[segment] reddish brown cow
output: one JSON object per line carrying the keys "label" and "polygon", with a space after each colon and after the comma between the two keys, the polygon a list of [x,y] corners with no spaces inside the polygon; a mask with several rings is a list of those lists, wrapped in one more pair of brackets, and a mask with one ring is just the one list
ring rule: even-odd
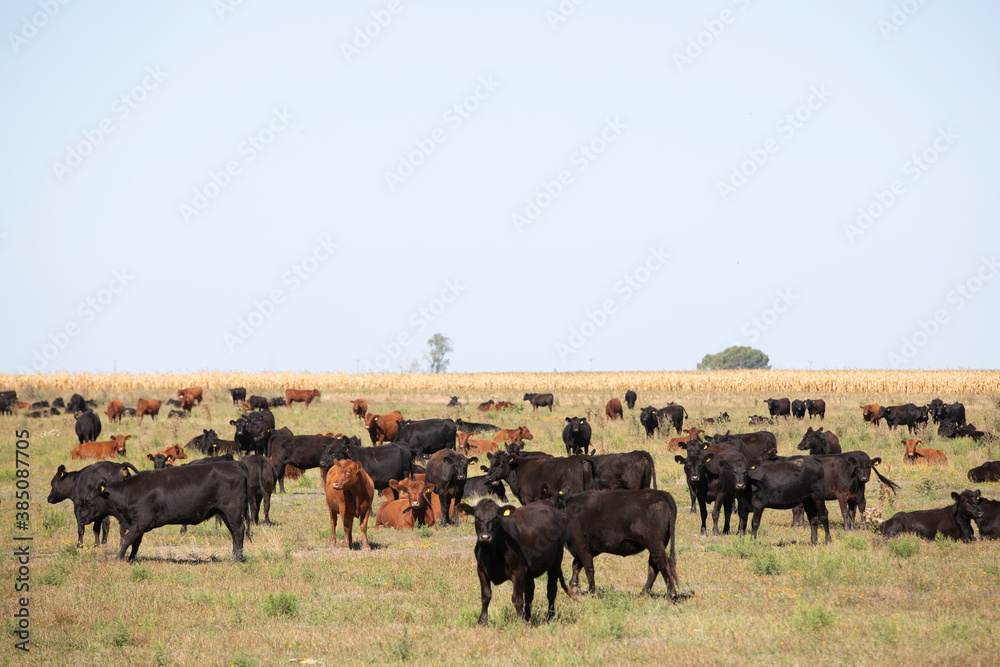
{"label": "reddish brown cow", "polygon": [[303,402],[307,408],[314,398],[320,397],[320,391],[315,389],[309,390],[303,390],[287,389],[285,393],[286,404],[290,409],[293,402]]}
{"label": "reddish brown cow", "polygon": [[162,404],[161,400],[139,398],[136,407],[136,412],[139,417],[140,425],[145,415],[149,415],[154,421],[159,411]]}
{"label": "reddish brown cow", "polygon": [[368,409],[367,401],[363,398],[351,400],[352,406],[352,413],[360,419],[364,420]]}
{"label": "reddish brown cow", "polygon": [[117,436],[112,436],[112,440],[108,441],[94,442],[89,442],[78,445],[71,450],[71,459],[111,459],[118,455],[126,455],[126,449],[125,442],[132,437],[119,435]]}
{"label": "reddish brown cow", "polygon": [[497,432],[492,441],[497,444],[504,443],[519,443],[525,440],[532,440],[533,436],[530,431],[526,426],[522,426],[515,429],[504,429]]}
{"label": "reddish brown cow", "polygon": [[376,528],[383,527],[412,530],[415,525],[424,525],[431,526],[435,525],[435,517],[432,508],[431,492],[434,488],[433,484],[428,485],[422,480],[418,481],[407,478],[401,481],[390,480],[390,487],[400,492],[400,499],[386,502],[381,505],[376,515]]}
{"label": "reddish brown cow", "polygon": [[398,434],[398,422],[404,418],[399,410],[381,415],[376,415],[372,413],[368,413],[365,417],[365,423],[373,444],[381,444],[394,442]]}
{"label": "reddish brown cow", "polygon": [[195,404],[195,398],[190,394],[183,394],[181,397],[181,409],[190,414]]}
{"label": "reddish brown cow", "polygon": [[114,399],[108,404],[106,412],[110,423],[114,423],[116,421],[120,423],[124,410],[124,406],[122,401],[118,399]]}
{"label": "reddish brown cow", "polygon": [[877,427],[879,425],[880,417],[879,419],[880,404],[874,403],[860,406],[863,411],[863,418],[865,422],[871,423]]}
{"label": "reddish brown cow", "polygon": [[682,431],[688,435],[670,439],[667,444],[668,450],[675,450],[681,448],[692,440],[698,440],[705,431],[692,426],[691,428]]}
{"label": "reddish brown cow", "polygon": [[160,452],[156,452],[168,456],[173,456],[174,459],[184,459],[188,458],[188,457],[182,446],[178,444],[174,444]]}
{"label": "reddish brown cow", "polygon": [[462,431],[458,431],[457,435],[458,439],[458,449],[463,450],[467,456],[476,456],[485,457],[487,452],[494,452],[498,451],[498,445],[490,440],[480,440],[470,439],[469,433]]}
{"label": "reddish brown cow", "polygon": [[610,420],[623,419],[623,408],[620,400],[616,398],[611,398],[606,405],[606,415]]}
{"label": "reddish brown cow", "polygon": [[498,411],[506,409],[510,409],[514,407],[513,403],[505,401],[496,402],[492,407],[494,411]]}
{"label": "reddish brown cow", "polygon": [[177,395],[178,397],[183,399],[184,395],[190,396],[193,402],[201,403],[203,399],[203,391],[201,387],[190,387],[178,390]]}
{"label": "reddish brown cow", "polygon": [[360,462],[345,459],[336,461],[327,473],[325,493],[330,516],[330,546],[336,546],[336,527],[338,515],[344,518],[344,546],[350,550],[352,543],[353,520],[358,517],[363,548],[371,549],[367,536],[367,527],[374,495],[374,482],[364,470]]}
{"label": "reddish brown cow", "polygon": [[902,444],[906,447],[906,453],[904,456],[904,463],[919,463],[931,465],[945,465],[947,461],[945,454],[942,450],[925,448],[917,448],[923,440],[901,440]]}
{"label": "reddish brown cow", "polygon": [[250,405],[247,401],[243,400],[238,401],[238,406],[241,410],[245,411],[249,411],[252,409]]}

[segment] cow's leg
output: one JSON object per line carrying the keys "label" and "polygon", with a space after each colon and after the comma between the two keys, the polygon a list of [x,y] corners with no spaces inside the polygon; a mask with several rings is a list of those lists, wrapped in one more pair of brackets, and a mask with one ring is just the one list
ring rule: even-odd
{"label": "cow's leg", "polygon": [[596,593],[595,575],[593,561],[593,555],[588,548],[580,549],[580,561],[588,579],[588,589],[590,594],[592,595]]}
{"label": "cow's leg", "polygon": [[531,609],[533,601],[535,584],[534,579],[529,574],[525,576],[524,585],[524,617],[525,621],[530,621],[531,615]]}
{"label": "cow's leg", "polygon": [[337,507],[333,506],[329,506],[330,522],[330,534],[328,546],[332,547],[336,547],[336,531],[338,512]]}
{"label": "cow's leg", "polygon": [[852,530],[853,526],[850,518],[849,505],[847,497],[843,495],[838,496],[838,500],[841,512],[845,530]]}
{"label": "cow's leg", "polygon": [[513,572],[511,579],[513,591],[512,594],[512,602],[516,612],[521,619],[525,618],[524,613],[524,573],[518,572]]}
{"label": "cow's leg", "polygon": [[[724,494],[719,494],[716,499],[712,512],[713,522],[713,536],[719,535],[718,524],[724,501]],[[726,531],[728,534],[729,517],[729,513],[727,509],[725,524]]]}
{"label": "cow's leg", "polygon": [[821,497],[817,503],[819,521],[823,526],[825,534],[825,543],[830,543],[832,540],[829,528],[828,514],[824,499]]}
{"label": "cow's leg", "polygon": [[749,503],[743,499],[738,504],[737,510],[739,517],[738,530],[738,534],[745,535],[746,531],[750,508]]}
{"label": "cow's leg", "polygon": [[572,566],[572,572],[569,584],[571,589],[575,589],[579,588],[579,573],[583,566],[581,559],[573,555]]}
{"label": "cow's leg", "polygon": [[751,523],[751,534],[752,538],[756,539],[758,530],[761,520],[762,515],[765,508],[763,507],[754,507],[753,515]]}
{"label": "cow's leg", "polygon": [[352,547],[353,543],[353,527],[354,517],[346,511],[346,507],[340,509],[343,516],[344,545],[349,551]]}
{"label": "cow's leg", "polygon": [[698,502],[700,510],[701,520],[701,535],[704,536],[707,534],[707,503],[705,498],[699,494],[698,498]]}
{"label": "cow's leg", "polygon": [[230,532],[232,537],[233,547],[233,555],[235,560],[240,561],[245,560],[243,553],[244,540],[246,527],[243,520],[242,507],[238,507],[229,514],[217,514],[216,517],[222,521]]}
{"label": "cow's leg", "polygon": [[791,525],[791,527],[798,527],[804,525],[803,520],[803,513],[804,511],[801,503],[792,509],[793,515]]}
{"label": "cow's leg", "polygon": [[265,492],[263,499],[263,506],[265,523],[269,525],[272,523],[269,517],[269,513],[271,497],[270,493]]}
{"label": "cow's leg", "polygon": [[[87,525],[79,518],[79,514],[77,514],[78,532],[78,540],[77,547],[81,549],[83,544],[82,539]],[[99,546],[100,521],[95,521],[94,524],[93,529],[95,540],[95,547]]]}
{"label": "cow's leg", "polygon": [[558,589],[558,580],[561,574],[561,563],[557,563],[553,568],[549,570],[547,578],[547,592],[548,610],[547,619],[550,620],[555,616],[555,601]]}
{"label": "cow's leg", "polygon": [[724,521],[723,534],[727,536],[730,532],[730,526],[733,507],[733,497],[726,497],[723,502],[723,506],[725,514]]}
{"label": "cow's leg", "polygon": [[368,523],[371,513],[369,508],[359,520],[359,528],[361,535],[362,548],[370,550],[372,549],[368,541],[367,533]]}
{"label": "cow's leg", "polygon": [[487,574],[483,568],[479,567],[477,569],[481,587],[481,613],[478,620],[478,625],[486,625],[488,620],[488,608],[492,596],[491,583]]}
{"label": "cow's leg", "polygon": [[694,486],[688,481],[688,487],[689,493],[691,500],[691,504],[690,513],[696,513],[697,494]]}
{"label": "cow's leg", "polygon": [[442,493],[435,491],[435,493],[438,497],[441,508],[442,518],[442,524],[447,526],[450,522],[449,513],[450,508],[448,503],[449,499]]}
{"label": "cow's leg", "polygon": [[811,544],[816,546],[817,542],[819,521],[817,508],[814,499],[808,498],[803,500],[803,504],[811,529]]}
{"label": "cow's leg", "polygon": [[850,522],[850,526],[848,528],[845,524],[845,529],[853,531],[855,528],[857,504],[856,498],[852,497],[848,499],[848,503],[847,516]]}
{"label": "cow's leg", "polygon": [[659,570],[654,561],[652,554],[651,552],[650,555],[648,565],[648,571],[647,580],[641,592],[642,595],[648,594],[652,588],[656,578],[659,574]]}

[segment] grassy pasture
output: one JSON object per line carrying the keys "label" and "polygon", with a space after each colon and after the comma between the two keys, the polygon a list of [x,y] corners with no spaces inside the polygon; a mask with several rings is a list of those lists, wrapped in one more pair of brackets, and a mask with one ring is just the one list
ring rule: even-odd
{"label": "grassy pasture", "polygon": [[[518,402],[527,381],[518,389],[477,380],[473,389],[408,386],[327,389],[310,408],[274,409],[277,423],[299,433],[330,431],[362,435],[360,423],[349,415],[348,399],[364,396],[374,412],[400,408],[407,417],[457,416],[512,427],[526,422],[536,437],[528,447],[562,455],[562,417],[591,413],[598,453],[647,449],[654,455],[660,488],[670,491],[679,504],[678,567],[682,589],[691,596],[678,604],[666,599],[661,581],[650,598],[637,597],[646,576],[646,557],[600,556],[595,563],[599,594],[573,602],[560,592],[554,622],[523,625],[513,614],[510,583],[495,588],[488,629],[475,626],[479,605],[472,523],[412,532],[370,531],[371,554],[328,547],[329,523],[318,471],[310,471],[271,502],[275,525],[255,527],[245,563],[232,563],[229,533],[208,521],[181,537],[173,526],[146,534],[136,566],[117,562],[117,523],[107,546],[78,548],[71,504],[46,505],[50,479],[60,462],[79,470],[68,454],[76,442],[71,415],[39,420],[3,416],[1,530],[10,546],[14,533],[14,431],[30,430],[33,556],[31,564],[32,653],[14,652],[10,619],[5,622],[0,664],[276,665],[281,664],[579,664],[656,663],[679,664],[1000,664],[1000,543],[927,542],[908,537],[887,542],[868,530],[844,532],[835,502],[828,503],[834,544],[810,548],[807,529],[789,528],[791,512],[764,511],[760,540],[698,536],[700,519],[691,514],[683,474],[661,436],[647,442],[632,410],[623,422],[606,423],[602,408],[612,392],[575,385],[558,391],[555,412],[522,410],[500,415],[476,413],[474,405],[488,398]],[[1000,457],[997,447],[940,439],[932,428],[916,436],[947,453],[949,464],[943,470],[902,466],[902,434],[864,425],[858,407],[863,403],[927,402],[935,393],[902,390],[883,393],[639,389],[639,406],[681,402],[693,420],[728,410],[735,430],[745,430],[746,415],[766,413],[764,397],[824,397],[828,405],[824,426],[837,432],[845,450],[862,449],[885,460],[881,472],[903,485],[897,497],[880,495],[878,483],[869,484],[869,505],[887,518],[897,511],[946,505],[951,491],[969,488],[967,468]],[[222,384],[215,383],[191,419],[109,425],[102,412],[103,435],[130,434],[127,460],[146,470],[144,455],[212,428],[228,439],[235,411]],[[103,382],[69,385],[100,402],[99,413],[113,397],[133,406],[137,397],[168,398],[167,384],[116,387]],[[1000,432],[997,400],[991,393],[941,393],[941,398],[966,402],[969,420],[986,430]],[[781,454],[792,454],[809,419],[774,426]],[[22,398],[50,398],[72,392],[39,383],[17,386]],[[14,582],[15,564],[5,548],[0,581]],[[474,407],[452,412],[443,407],[452,393]],[[249,393],[278,396],[277,387],[246,383]],[[987,497],[1000,499],[998,484],[978,485]],[[544,579],[534,608],[544,616]],[[307,379],[295,386],[319,386]]]}

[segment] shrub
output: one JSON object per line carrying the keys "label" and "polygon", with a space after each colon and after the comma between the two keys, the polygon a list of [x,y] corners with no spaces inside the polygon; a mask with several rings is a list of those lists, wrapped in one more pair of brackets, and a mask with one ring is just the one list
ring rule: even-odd
{"label": "shrub", "polygon": [[780,574],[782,569],[776,554],[773,549],[767,549],[751,556],[750,568],[755,573],[761,575],[775,575]]}
{"label": "shrub", "polygon": [[796,619],[796,625],[801,630],[816,630],[833,625],[834,619],[834,615],[832,611],[826,609],[819,605],[806,608],[806,607],[801,608]]}
{"label": "shrub", "polygon": [[887,549],[894,555],[903,558],[909,558],[916,554],[920,549],[919,538],[912,536],[901,536],[887,541]]}
{"label": "shrub", "polygon": [[865,550],[867,546],[867,540],[859,535],[848,535],[842,539],[843,543],[850,548],[857,550]]}
{"label": "shrub", "polygon": [[286,592],[270,593],[265,600],[263,605],[263,609],[266,615],[273,617],[284,616],[292,617],[297,616],[299,609],[299,602],[298,598],[295,594]]}

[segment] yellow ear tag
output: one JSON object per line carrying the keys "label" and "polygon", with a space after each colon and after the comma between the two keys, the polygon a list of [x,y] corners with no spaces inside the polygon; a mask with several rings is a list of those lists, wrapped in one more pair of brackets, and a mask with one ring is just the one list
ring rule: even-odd
{"label": "yellow ear tag", "polygon": [[123,479],[127,478],[129,477],[129,473],[128,469],[123,469],[122,471],[122,475]]}
{"label": "yellow ear tag", "polygon": [[506,509],[503,513],[503,516],[508,516],[511,514],[511,510],[510,509]]}
{"label": "yellow ear tag", "polygon": [[102,483],[99,487],[98,491],[102,493],[105,491],[105,487]]}
{"label": "yellow ear tag", "polygon": [[756,468],[756,466],[751,466],[750,469],[752,470]]}

